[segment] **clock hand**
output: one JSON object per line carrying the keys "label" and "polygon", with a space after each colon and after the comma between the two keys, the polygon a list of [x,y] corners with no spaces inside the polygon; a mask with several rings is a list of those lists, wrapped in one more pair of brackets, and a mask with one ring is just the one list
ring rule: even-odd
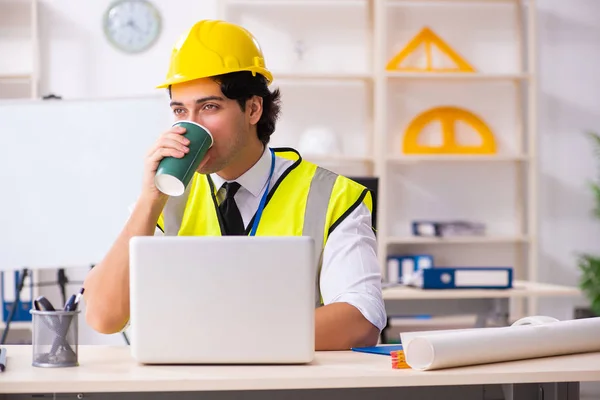
{"label": "clock hand", "polygon": [[140,28],[136,25],[134,21],[130,20],[128,21],[128,25],[132,27],[132,28],[138,32],[142,32]]}

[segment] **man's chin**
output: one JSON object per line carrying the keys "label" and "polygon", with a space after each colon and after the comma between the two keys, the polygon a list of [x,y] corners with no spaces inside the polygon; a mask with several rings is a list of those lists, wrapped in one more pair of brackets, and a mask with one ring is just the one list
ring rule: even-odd
{"label": "man's chin", "polygon": [[197,173],[207,175],[214,173],[216,171],[214,171],[206,166],[199,168],[196,171]]}
{"label": "man's chin", "polygon": [[201,167],[196,170],[199,174],[208,175],[219,172],[221,169],[222,168],[217,168],[218,166],[212,164],[208,164]]}

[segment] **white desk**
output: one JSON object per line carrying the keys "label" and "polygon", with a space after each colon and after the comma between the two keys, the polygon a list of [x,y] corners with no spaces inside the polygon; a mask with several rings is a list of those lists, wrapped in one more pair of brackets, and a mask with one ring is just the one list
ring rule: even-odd
{"label": "white desk", "polygon": [[[95,400],[100,393],[121,393],[118,398],[147,398],[178,392],[177,399],[202,393],[204,398],[233,399],[248,396],[294,399],[309,393],[318,394],[317,390],[325,391],[328,397],[335,393],[344,393],[344,399],[352,389],[361,396],[370,393],[393,395],[417,394],[423,398],[435,395],[445,399],[490,399],[491,388],[500,388],[513,395],[513,400],[524,399],[543,388],[546,394],[553,393],[557,395],[556,399],[577,399],[579,394],[579,381],[600,381],[600,353],[595,353],[511,362],[425,372],[392,369],[390,358],[386,356],[349,352],[319,352],[314,362],[308,365],[282,366],[145,366],[136,364],[131,358],[127,347],[80,346],[80,367],[51,369],[31,367],[31,346],[7,346],[7,368],[0,376],[0,393],[11,394],[20,399],[19,395],[63,394],[60,398],[84,398],[93,393]],[[0,398],[12,399],[8,395]],[[152,397],[147,392],[155,392]]]}
{"label": "white desk", "polygon": [[533,297],[576,297],[580,295],[579,288],[573,287],[516,280],[513,284],[513,288],[500,290],[488,289],[448,289],[444,290],[424,289],[402,286],[388,287],[382,290],[388,318],[396,316],[416,316],[425,314],[439,316],[445,316],[471,314],[477,315],[476,327],[483,327],[490,318],[503,325],[509,325],[510,300],[515,299]]}

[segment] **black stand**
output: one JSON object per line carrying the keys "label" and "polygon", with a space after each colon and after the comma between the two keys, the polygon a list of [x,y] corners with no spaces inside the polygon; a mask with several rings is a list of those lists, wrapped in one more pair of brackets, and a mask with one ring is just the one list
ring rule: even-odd
{"label": "black stand", "polygon": [[0,340],[0,344],[5,344],[12,320],[20,302],[20,294],[23,288],[25,279],[29,273],[28,269],[24,268],[21,272],[22,272],[19,282],[17,283],[15,297],[14,301],[12,305],[7,319],[6,324],[4,331]]}
{"label": "black stand", "polygon": [[61,269],[58,269],[57,278],[57,283],[59,287],[61,293],[62,299],[62,304],[66,304],[67,300],[66,290],[66,286],[69,282],[68,278],[67,277],[63,268],[59,268]]}

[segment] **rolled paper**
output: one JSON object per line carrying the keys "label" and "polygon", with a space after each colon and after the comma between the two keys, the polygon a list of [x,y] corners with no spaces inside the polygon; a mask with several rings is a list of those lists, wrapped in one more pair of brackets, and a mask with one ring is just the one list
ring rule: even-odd
{"label": "rolled paper", "polygon": [[525,317],[518,320],[513,323],[512,326],[533,325],[538,325],[546,323],[556,322],[560,321],[557,319],[552,317],[546,316],[531,316],[529,317]]}
{"label": "rolled paper", "polygon": [[401,333],[401,339],[407,364],[412,368],[418,370],[429,370],[508,361],[600,351],[600,317],[573,320],[559,321],[537,316],[522,321],[518,324],[507,327],[451,330]]}

